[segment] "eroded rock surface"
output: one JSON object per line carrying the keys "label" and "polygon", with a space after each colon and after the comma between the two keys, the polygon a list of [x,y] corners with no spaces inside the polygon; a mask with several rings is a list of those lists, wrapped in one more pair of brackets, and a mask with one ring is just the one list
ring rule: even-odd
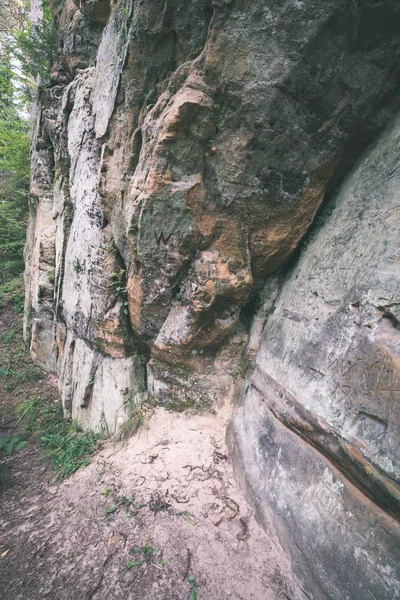
{"label": "eroded rock surface", "polygon": [[[146,393],[169,408],[212,407],[224,397],[238,395],[247,360],[256,362],[230,433],[238,470],[267,528],[277,532],[304,584],[304,594],[311,599],[390,600],[400,597],[399,550],[400,491],[399,438],[399,277],[398,212],[400,125],[394,119],[399,109],[400,5],[390,1],[240,0],[84,0],[79,5],[67,0],[54,6],[57,51],[50,87],[42,92],[37,119],[33,129],[31,207],[26,254],[26,303],[25,336],[37,365],[58,375],[65,412],[86,428],[117,432],[127,419],[132,401]],[[328,205],[286,281],[282,268],[311,226],[325,197],[332,194],[369,143],[372,148]],[[376,147],[371,146],[388,123],[393,123]]]}
{"label": "eroded rock surface", "polygon": [[238,466],[265,523],[280,532],[281,540],[292,552],[311,598],[392,599],[400,597],[400,386],[400,342],[399,321],[400,283],[399,261],[400,119],[397,120],[347,179],[328,207],[322,227],[308,243],[276,301],[275,308],[264,327],[256,360],[256,368],[235,418],[231,433]]}
{"label": "eroded rock surface", "polygon": [[[329,1],[288,2],[183,0],[109,3],[105,0],[82,2],[79,8],[70,0],[54,7],[59,48],[52,72],[52,86],[43,93],[33,144],[32,207],[27,249],[27,336],[37,363],[59,374],[65,408],[87,425],[96,426],[101,410],[88,408],[96,401],[96,374],[103,360],[112,360],[116,390],[115,415],[123,405],[124,391],[117,382],[128,359],[135,394],[144,389],[146,362],[150,393],[171,406],[208,405],[233,385],[246,335],[240,320],[241,308],[251,301],[266,277],[286,260],[310,225],[331,182],[346,169],[363,146],[380,131],[398,107],[399,8],[393,3]],[[83,360],[88,381],[76,380]]]}

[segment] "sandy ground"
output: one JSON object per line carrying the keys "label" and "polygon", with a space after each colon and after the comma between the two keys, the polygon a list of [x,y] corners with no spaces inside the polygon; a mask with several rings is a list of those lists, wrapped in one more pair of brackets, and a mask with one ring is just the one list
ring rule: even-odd
{"label": "sandy ground", "polygon": [[[33,442],[3,462],[0,491],[0,555],[6,552],[0,559],[0,596],[2,600],[76,600],[80,599],[185,600],[299,600],[304,598],[291,575],[290,567],[283,552],[258,524],[235,479],[225,440],[225,432],[231,409],[227,404],[214,415],[176,414],[157,407],[149,419],[148,426],[126,442],[104,445],[89,465],[63,482],[57,482],[51,467],[43,458],[42,452]],[[52,380],[40,384],[51,386]]]}

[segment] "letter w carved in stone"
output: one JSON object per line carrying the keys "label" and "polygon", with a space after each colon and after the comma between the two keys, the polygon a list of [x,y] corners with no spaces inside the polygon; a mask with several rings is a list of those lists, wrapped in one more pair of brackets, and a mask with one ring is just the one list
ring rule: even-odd
{"label": "letter w carved in stone", "polygon": [[162,242],[163,246],[164,245],[168,244],[169,241],[172,236],[172,233],[171,233],[167,236],[166,237],[162,231],[158,237],[156,232],[154,232],[156,241],[158,246],[160,246]]}

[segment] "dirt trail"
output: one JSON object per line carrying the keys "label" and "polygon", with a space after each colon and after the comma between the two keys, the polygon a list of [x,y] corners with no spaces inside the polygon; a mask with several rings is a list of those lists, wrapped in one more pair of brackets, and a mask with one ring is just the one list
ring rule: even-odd
{"label": "dirt trail", "polygon": [[[290,565],[277,544],[260,528],[234,477],[225,441],[225,428],[230,416],[230,408],[227,404],[214,415],[193,415],[172,413],[159,408],[155,409],[147,428],[125,443],[106,444],[93,459],[90,465],[63,482],[57,482],[51,468],[42,458],[42,451],[33,442],[3,461],[0,492],[0,554],[9,550],[0,560],[0,587],[2,600],[84,600],[88,599],[177,600],[296,600],[303,597],[290,574]],[[39,383],[49,394],[54,381],[47,379]],[[4,402],[4,393],[0,417],[4,426],[5,406],[10,410],[10,401]]]}

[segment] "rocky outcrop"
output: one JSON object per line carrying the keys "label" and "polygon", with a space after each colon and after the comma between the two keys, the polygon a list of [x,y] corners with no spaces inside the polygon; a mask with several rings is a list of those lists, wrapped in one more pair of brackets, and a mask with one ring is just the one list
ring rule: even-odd
{"label": "rocky outcrop", "polygon": [[[36,364],[58,375],[64,410],[84,427],[114,433],[122,427],[136,398],[146,393],[170,408],[211,408],[228,394],[239,396],[246,366],[251,366],[242,400],[229,432],[238,471],[266,527],[277,532],[304,584],[305,597],[316,599],[392,599],[400,597],[399,548],[400,495],[399,436],[399,366],[398,179],[400,123],[394,119],[399,110],[400,5],[390,1],[194,0],[84,0],[79,5],[67,0],[54,6],[57,52],[48,89],[43,90],[32,134],[32,183],[26,255],[25,336]],[[346,177],[368,144],[371,148],[351,174]],[[373,145],[389,122],[387,133]]]}
{"label": "rocky outcrop", "polygon": [[242,406],[235,415],[231,436],[238,467],[265,524],[277,531],[286,547],[290,548],[310,598],[391,599],[400,598],[400,347],[399,316],[400,288],[399,257],[400,121],[399,117],[375,147],[370,150],[327,206],[320,229],[310,236],[298,262],[285,283],[263,330],[256,360],[256,367],[245,394]]}
{"label": "rocky outcrop", "polygon": [[41,115],[42,127],[35,137],[36,151],[32,162],[33,184],[31,189],[35,229],[28,230],[28,258],[26,275],[31,294],[27,296],[28,306],[25,331],[31,336],[31,350],[34,360],[46,370],[59,372],[64,411],[87,427],[103,428],[109,432],[115,431],[125,420],[125,406],[129,399],[144,390],[143,368],[138,351],[132,344],[126,310],[120,294],[121,264],[113,248],[110,228],[105,224],[97,188],[100,148],[94,134],[94,121],[91,111],[94,70],[90,68],[76,76],[68,87],[55,86],[48,91]]}
{"label": "rocky outcrop", "polygon": [[[70,0],[54,6],[59,49],[52,73],[52,86],[43,92],[33,148],[32,171],[32,210],[27,249],[27,336],[35,359],[42,367],[58,373],[66,410],[83,422],[97,427],[98,408],[86,419],[96,398],[96,380],[105,359],[114,365],[116,414],[124,406],[119,361],[130,361],[129,379],[135,380],[134,394],[144,389],[146,362],[150,393],[170,406],[209,405],[233,385],[246,336],[240,317],[242,308],[252,301],[266,277],[287,259],[311,224],[329,186],[346,169],[366,142],[374,138],[397,108],[399,10],[393,3],[359,2],[273,2],[147,1],[122,0],[112,5],[105,0],[82,2],[79,8]],[[77,375],[84,360],[87,382]]]}

